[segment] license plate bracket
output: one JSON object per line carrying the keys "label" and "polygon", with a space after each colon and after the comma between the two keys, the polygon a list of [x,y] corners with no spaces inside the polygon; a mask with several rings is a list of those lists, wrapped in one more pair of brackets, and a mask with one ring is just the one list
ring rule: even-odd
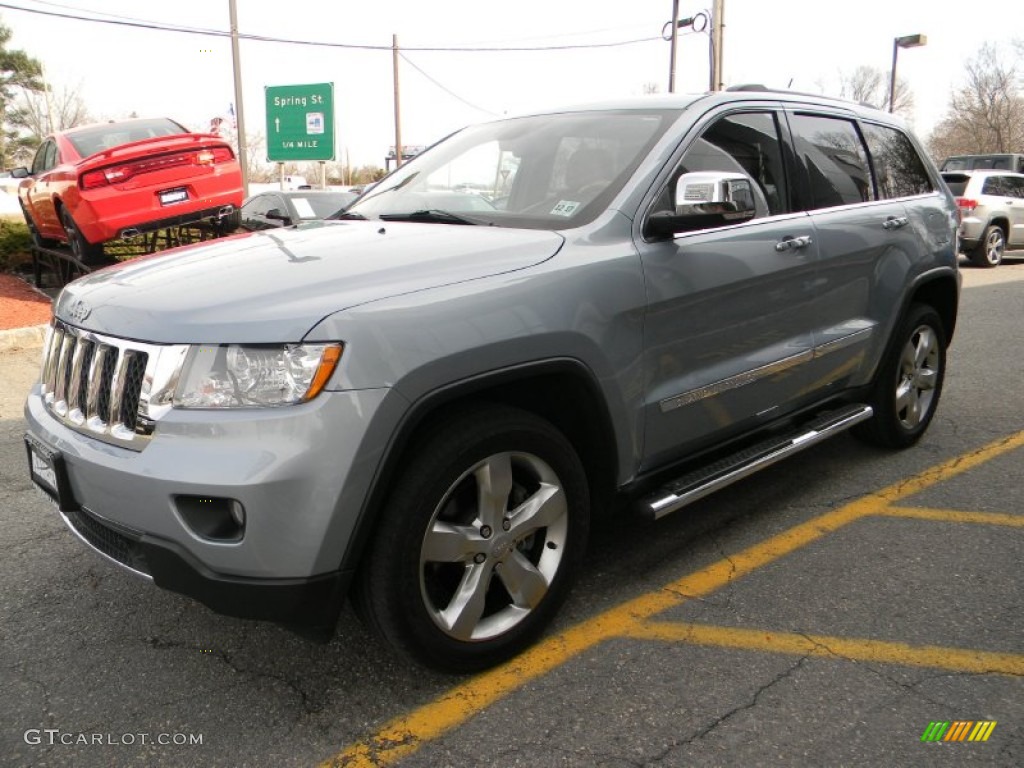
{"label": "license plate bracket", "polygon": [[55,502],[61,512],[77,511],[80,506],[75,502],[69,481],[65,462],[61,453],[48,447],[29,435],[25,435],[25,442],[30,476],[33,482]]}

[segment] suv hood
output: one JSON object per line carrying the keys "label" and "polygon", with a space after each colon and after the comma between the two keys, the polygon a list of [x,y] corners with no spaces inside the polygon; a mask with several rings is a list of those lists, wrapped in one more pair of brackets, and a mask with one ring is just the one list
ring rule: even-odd
{"label": "suv hood", "polygon": [[367,302],[526,268],[551,258],[560,249],[564,238],[550,231],[518,230],[479,226],[359,221],[351,222],[316,222],[295,227],[240,235],[207,244],[185,247],[100,270],[68,284],[59,298],[54,314],[69,324],[103,334],[156,343],[265,343],[298,341],[325,316]]}

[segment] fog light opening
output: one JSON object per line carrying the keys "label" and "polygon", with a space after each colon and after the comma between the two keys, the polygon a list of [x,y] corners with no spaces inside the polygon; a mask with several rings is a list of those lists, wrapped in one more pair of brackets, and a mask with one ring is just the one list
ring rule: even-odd
{"label": "fog light opening", "polygon": [[174,504],[183,522],[195,535],[207,540],[223,542],[238,542],[244,537],[246,518],[244,506],[238,500],[220,497],[180,495],[174,498]]}

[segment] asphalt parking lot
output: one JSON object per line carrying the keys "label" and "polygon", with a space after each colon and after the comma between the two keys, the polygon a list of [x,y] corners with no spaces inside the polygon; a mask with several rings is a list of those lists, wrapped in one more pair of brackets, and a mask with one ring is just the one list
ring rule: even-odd
{"label": "asphalt parking lot", "polygon": [[844,435],[654,524],[612,521],[597,527],[581,581],[546,640],[510,664],[474,678],[437,675],[397,664],[346,611],[330,645],[312,645],[275,626],[218,617],[199,605],[147,585],[106,565],[76,541],[27,478],[18,404],[35,371],[37,351],[3,352],[0,361],[0,584],[0,764],[19,766],[308,766],[319,765],[480,766],[886,766],[1024,764],[1024,606],[1020,576],[1024,550],[1024,394],[1019,319],[1024,311],[1024,261],[1009,261],[997,270],[964,269],[964,295],[942,403],[932,428],[919,446],[897,455],[869,448]]}

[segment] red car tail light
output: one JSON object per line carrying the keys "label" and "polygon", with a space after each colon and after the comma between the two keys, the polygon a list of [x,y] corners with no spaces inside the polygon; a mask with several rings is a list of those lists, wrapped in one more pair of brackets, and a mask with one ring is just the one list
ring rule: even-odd
{"label": "red car tail light", "polygon": [[215,147],[201,150],[195,155],[195,162],[200,165],[211,164],[230,161],[235,158],[231,149],[227,147]]}
{"label": "red car tail light", "polygon": [[957,206],[962,210],[967,211],[973,211],[978,205],[978,201],[973,199],[958,197],[957,196],[956,201]]}

